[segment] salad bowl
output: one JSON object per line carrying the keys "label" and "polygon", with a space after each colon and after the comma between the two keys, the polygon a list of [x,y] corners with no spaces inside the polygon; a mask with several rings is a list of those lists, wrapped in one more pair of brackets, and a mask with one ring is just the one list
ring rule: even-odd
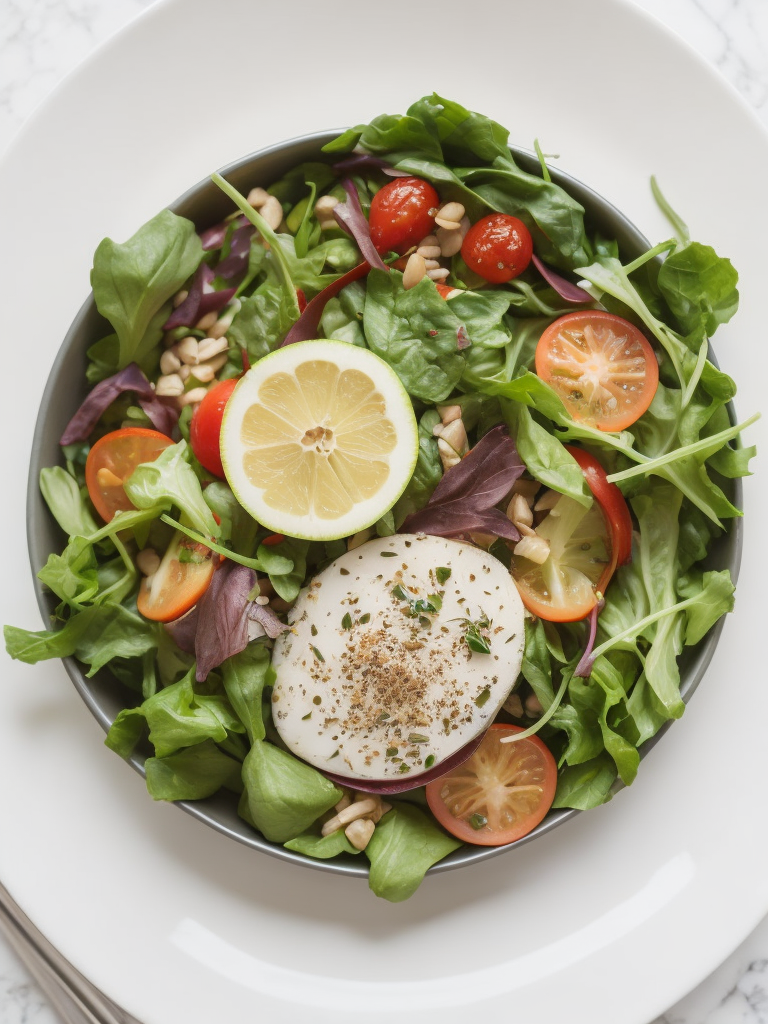
{"label": "salad bowl", "polygon": [[[46,507],[38,485],[41,469],[60,462],[59,437],[86,394],[86,350],[110,328],[98,312],[92,296],[87,299],[67,333],[48,379],[36,425],[27,494],[27,522],[30,559],[34,575],[51,553],[61,550],[62,534]],[[264,838],[238,816],[236,797],[222,792],[203,801],[179,801],[181,807],[206,825],[254,849],[287,861],[344,874],[367,875],[368,867],[347,854],[333,860],[317,860],[289,850]],[[243,193],[255,184],[269,185],[300,162],[324,159],[320,149],[340,133],[332,131],[307,135],[250,154],[221,169],[220,174]],[[562,172],[551,168],[552,179],[585,207],[589,227],[617,240],[622,258],[630,261],[650,249],[650,244],[630,221],[593,190]],[[89,678],[76,658],[63,658],[67,672],[84,702],[106,733],[119,712],[133,702],[131,693],[105,668]],[[206,178],[168,206],[175,213],[192,220],[199,231],[221,221],[231,210],[226,195]],[[722,617],[699,643],[685,649],[680,661],[682,699],[687,702],[700,682],[713,655],[723,624]],[[742,532],[740,519],[734,519],[729,530],[713,544],[705,567],[716,570],[727,569],[736,580],[741,552]],[[511,846],[480,847],[464,845],[429,870],[434,873],[466,865],[509,851]],[[573,809],[553,809],[537,827],[512,846],[531,841],[580,812]],[[51,593],[35,578],[36,594],[42,614],[47,621],[56,603]],[[513,157],[528,173],[539,173],[539,163],[535,155],[512,146]],[[151,754],[150,746],[141,747],[128,759],[133,768],[143,775],[145,758]],[[741,484],[738,479],[723,484],[733,504],[741,505]],[[639,750],[642,758],[669,729],[669,722]],[[736,422],[732,406],[728,408],[732,424]]]}

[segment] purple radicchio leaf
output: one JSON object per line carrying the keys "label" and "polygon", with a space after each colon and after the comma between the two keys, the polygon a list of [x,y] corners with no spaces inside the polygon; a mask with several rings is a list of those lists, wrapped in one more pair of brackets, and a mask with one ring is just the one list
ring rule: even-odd
{"label": "purple radicchio leaf", "polygon": [[592,654],[595,642],[597,629],[598,617],[606,602],[602,598],[593,608],[589,614],[588,618],[589,622],[589,631],[586,646],[583,654],[574,672],[574,677],[588,677],[591,673],[594,662]]}
{"label": "purple radicchio leaf", "polygon": [[164,628],[181,650],[189,654],[195,654],[195,641],[199,617],[199,603],[179,618],[164,624]]}
{"label": "purple radicchio leaf", "polygon": [[217,291],[213,288],[212,283],[217,273],[204,263],[198,267],[186,298],[171,314],[163,326],[163,330],[170,330],[182,326],[192,326],[202,316],[211,311],[217,311],[224,307],[235,294],[236,289],[224,289]]}
{"label": "purple radicchio leaf", "polygon": [[334,216],[341,228],[353,237],[358,246],[363,257],[371,267],[385,271],[389,270],[376,249],[371,237],[369,223],[362,210],[357,189],[352,179],[346,178],[341,182],[348,196],[347,202],[343,204],[337,204],[333,211]]}
{"label": "purple radicchio leaf", "polygon": [[225,240],[229,225],[225,220],[200,233],[200,239],[203,250],[208,251],[221,248]]}
{"label": "purple radicchio leaf", "polygon": [[408,516],[400,527],[402,533],[424,533],[439,536],[453,536],[470,532],[488,532],[512,541],[521,539],[518,530],[495,505],[508,494],[515,482],[526,468],[505,427],[500,425],[489,431],[459,463],[446,471],[425,508]]}
{"label": "purple radicchio leaf", "polygon": [[200,682],[204,681],[210,672],[228,658],[244,650],[248,643],[248,615],[251,605],[249,595],[256,582],[255,570],[227,560],[214,573],[210,584],[198,605],[199,612],[195,640],[195,652],[197,660],[196,679]]}
{"label": "purple radicchio leaf", "polygon": [[319,324],[325,307],[330,299],[336,296],[347,285],[367,275],[370,270],[370,265],[365,260],[357,266],[329,285],[308,302],[298,319],[291,327],[280,345],[285,346],[302,341],[315,339],[318,335]]}
{"label": "purple radicchio leaf", "polygon": [[89,393],[66,427],[60,439],[62,446],[86,440],[102,415],[111,404],[124,392],[131,391],[135,393],[142,408],[158,431],[169,435],[178,420],[178,412],[155,395],[149,381],[136,363],[131,363],[116,374],[98,383]]}
{"label": "purple radicchio leaf", "polygon": [[457,330],[457,349],[461,351],[471,346],[471,342],[465,324],[461,324]]}
{"label": "purple radicchio leaf", "polygon": [[411,175],[406,172],[395,169],[385,159],[366,153],[352,153],[332,166],[332,168],[337,174],[346,176],[357,173],[364,173],[370,171],[381,171],[391,177],[406,177]]}
{"label": "purple radicchio leaf", "polygon": [[252,224],[246,224],[236,229],[231,236],[229,254],[219,262],[215,269],[216,276],[229,280],[247,271],[252,237],[256,231]]}
{"label": "purple radicchio leaf", "polygon": [[248,611],[248,616],[250,620],[258,622],[263,629],[265,634],[272,639],[276,638],[284,632],[290,629],[288,625],[280,620],[274,610],[268,606],[260,605],[254,601],[251,605]]}
{"label": "purple radicchio leaf", "polygon": [[564,278],[540,260],[537,256],[533,253],[532,262],[546,282],[566,301],[572,304],[580,304],[592,302],[592,297],[583,289]]}

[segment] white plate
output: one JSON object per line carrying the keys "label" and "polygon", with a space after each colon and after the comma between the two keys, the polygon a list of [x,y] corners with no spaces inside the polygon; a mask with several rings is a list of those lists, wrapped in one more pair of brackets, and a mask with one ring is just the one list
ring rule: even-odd
{"label": "white plate", "polygon": [[[138,777],[102,746],[102,736],[58,664],[4,664],[0,713],[0,876],[30,916],[75,965],[145,1024],[207,1024],[211,1019],[294,1021],[311,1010],[315,1022],[391,1021],[396,1011],[423,1023],[464,1021],[468,1011],[535,1024],[644,1024],[712,971],[768,909],[768,880],[764,865],[768,816],[759,812],[768,693],[761,655],[766,531],[759,510],[765,472],[745,485],[748,515],[737,611],[726,625],[718,653],[688,712],[644,763],[637,783],[609,804],[504,857],[430,879],[409,903],[393,906],[372,898],[362,880],[332,877],[277,862],[213,833],[175,808],[150,802]],[[700,238],[732,257],[742,275],[743,309],[716,341],[721,364],[740,381],[739,412],[759,409],[767,370],[763,303],[768,212],[761,185],[768,175],[768,140],[734,92],[658,25],[616,0],[408,3],[406,10],[341,1],[332,11],[305,0],[262,6],[242,0],[171,0],[153,8],[78,71],[28,124],[0,171],[4,346],[4,578],[1,621],[35,627],[39,621],[25,562],[24,473],[37,403],[56,348],[86,292],[91,252],[104,233],[120,239],[211,169],[272,141],[397,110],[434,88],[511,126],[513,141],[561,154],[561,165],[615,202],[654,240],[669,234],[649,195],[651,172]]]}

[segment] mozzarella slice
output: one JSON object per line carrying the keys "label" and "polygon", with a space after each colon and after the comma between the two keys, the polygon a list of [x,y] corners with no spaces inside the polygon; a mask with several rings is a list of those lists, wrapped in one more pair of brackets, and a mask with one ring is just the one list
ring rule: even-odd
{"label": "mozzarella slice", "polygon": [[[336,559],[303,590],[290,615],[292,629],[277,638],[274,654],[273,722],[289,750],[316,767],[351,778],[378,780],[419,775],[447,758],[489,726],[512,688],[519,673],[524,642],[524,608],[509,573],[499,560],[471,544],[420,534],[374,539]],[[474,637],[488,645],[488,654],[470,649]]]}

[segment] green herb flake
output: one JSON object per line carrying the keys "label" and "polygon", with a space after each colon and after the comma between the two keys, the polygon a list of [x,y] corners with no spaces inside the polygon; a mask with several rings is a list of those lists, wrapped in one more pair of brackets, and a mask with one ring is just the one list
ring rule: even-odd
{"label": "green herb flake", "polygon": [[359,624],[365,624],[369,622],[371,617],[370,613],[365,613],[364,615],[360,616],[359,621],[358,619]]}
{"label": "green herb flake", "polygon": [[393,551],[383,551],[379,553],[383,557],[395,557],[397,556],[397,552]]}
{"label": "green herb flake", "polygon": [[394,747],[389,747],[386,751],[386,757],[392,757],[396,756],[398,752],[398,748]]}
{"label": "green herb flake", "polygon": [[304,716],[302,716],[302,720],[305,721],[310,719],[312,715],[311,711]]}
{"label": "green herb flake", "polygon": [[310,645],[312,651],[316,659],[320,662],[325,662],[324,657],[317,647]]}
{"label": "green herb flake", "polygon": [[328,760],[332,760],[338,756],[340,752],[338,748],[337,748],[335,752],[328,758]]}
{"label": "green herb flake", "polygon": [[346,612],[341,621],[342,628],[347,630],[352,628],[352,620],[351,616],[349,612]]}
{"label": "green herb flake", "polygon": [[399,767],[398,771],[402,774],[406,773],[410,771],[410,766],[405,763],[402,763]]}
{"label": "green herb flake", "polygon": [[350,574],[350,570],[347,569],[343,567],[342,566],[339,570],[340,574],[345,576]]}
{"label": "green herb flake", "polygon": [[468,821],[472,828],[478,831],[487,825],[487,818],[481,814],[475,812],[468,820]]}
{"label": "green herb flake", "polygon": [[379,713],[376,719],[376,723],[382,723],[390,719],[390,714],[385,711]]}
{"label": "green herb flake", "polygon": [[410,598],[401,585],[399,584],[392,588],[391,594],[395,599],[400,600],[410,601]]}
{"label": "green herb flake", "polygon": [[465,623],[465,634],[464,638],[468,648],[475,653],[490,654],[490,645],[488,640],[481,631],[489,627],[490,623],[485,619],[475,622],[466,618]]}
{"label": "green herb flake", "polygon": [[479,708],[483,707],[490,697],[490,690],[487,686],[474,700],[475,705]]}
{"label": "green herb flake", "polygon": [[417,733],[411,733],[408,737],[408,742],[412,744],[416,744],[429,742],[429,737],[423,734]]}
{"label": "green herb flake", "polygon": [[310,631],[312,636],[316,636],[318,635],[318,631],[316,626],[312,623]]}
{"label": "green herb flake", "polygon": [[436,578],[439,585],[443,587],[452,574],[452,569],[447,567],[438,567],[435,571]]}
{"label": "green herb flake", "polygon": [[424,767],[427,769],[431,768],[435,762],[435,754],[429,754],[426,758],[424,762]]}

